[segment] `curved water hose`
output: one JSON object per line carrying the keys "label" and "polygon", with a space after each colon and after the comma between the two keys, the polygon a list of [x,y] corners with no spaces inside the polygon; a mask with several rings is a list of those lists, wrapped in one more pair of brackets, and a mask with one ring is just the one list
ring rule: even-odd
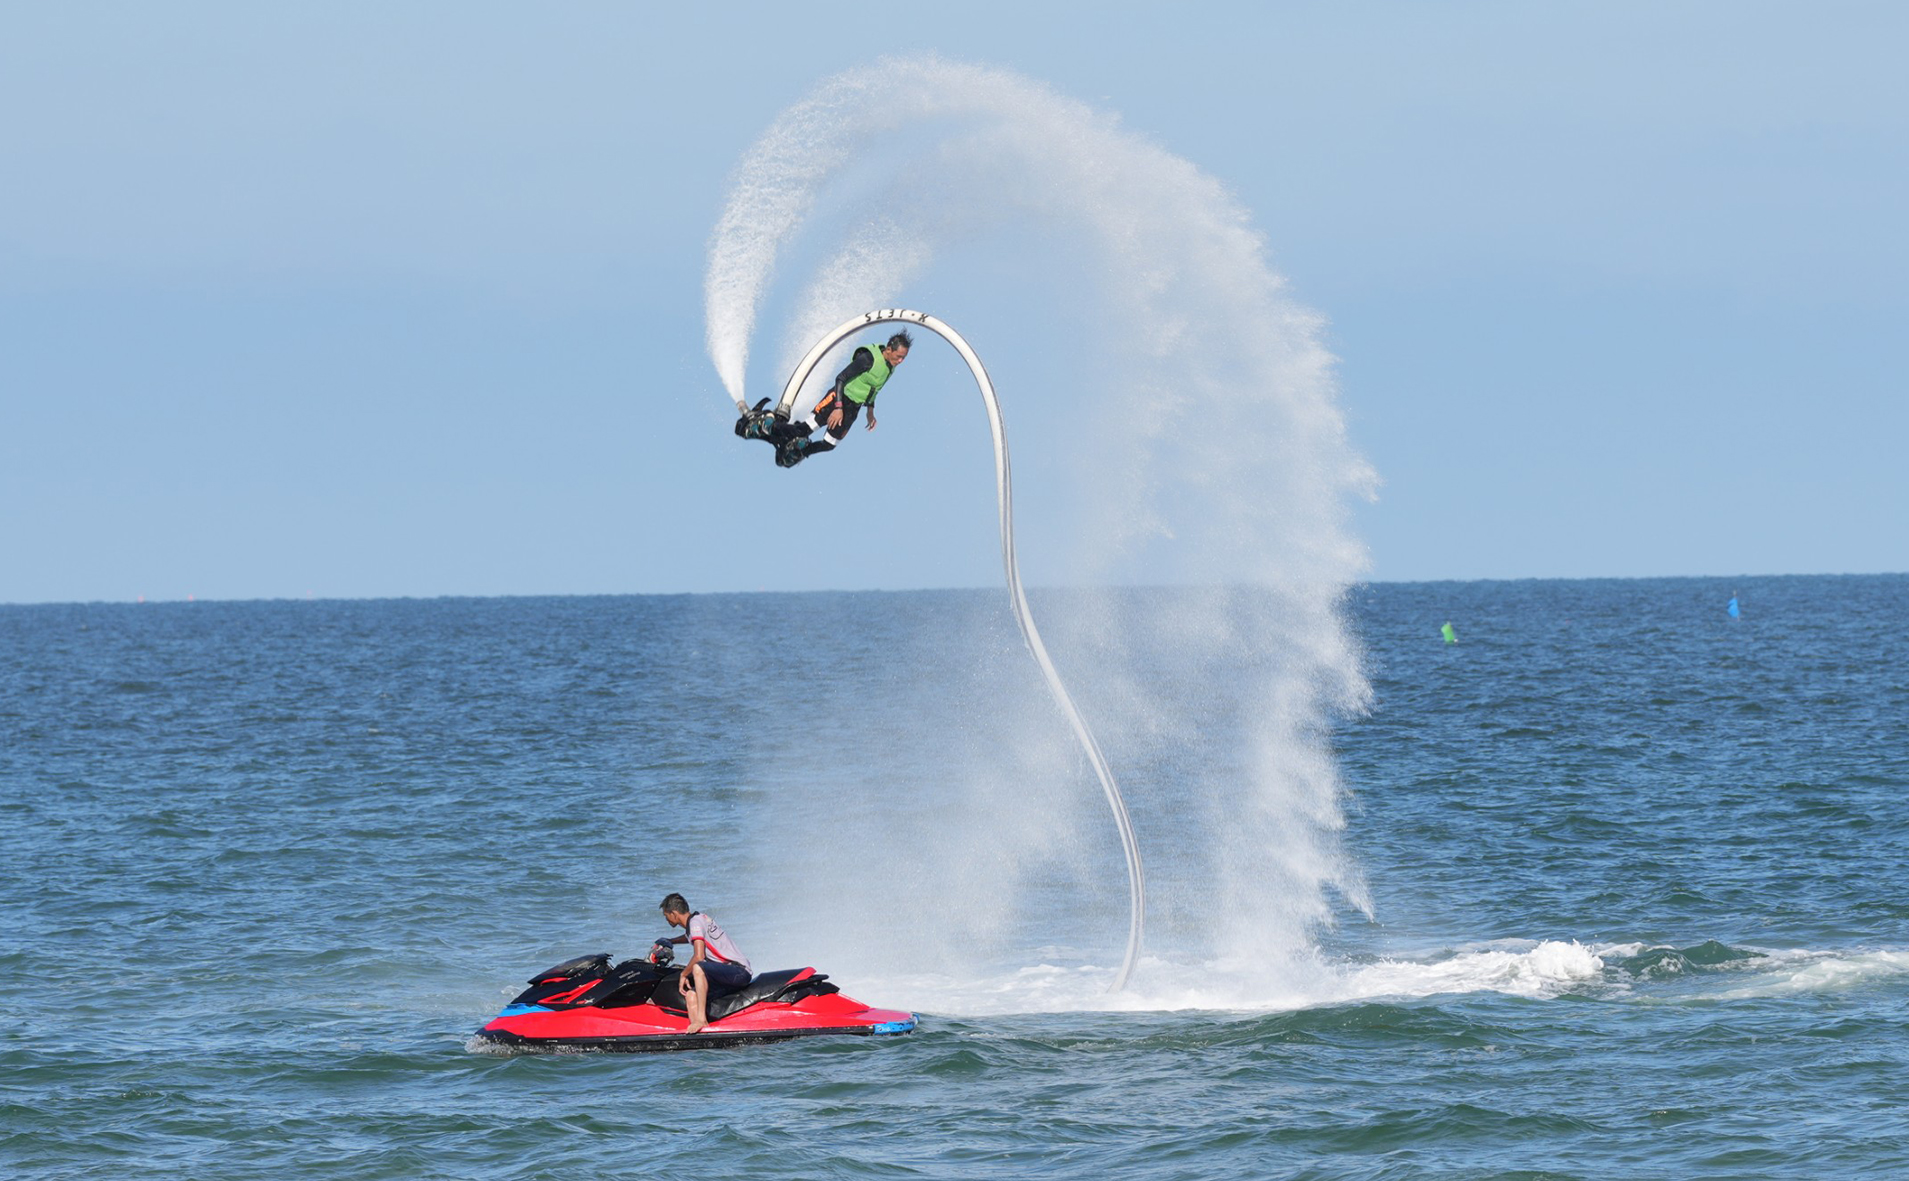
{"label": "curved water hose", "polygon": [[1115,820],[1125,856],[1130,888],[1130,923],[1125,958],[1110,990],[1117,991],[1124,987],[1134,967],[1142,940],[1144,903],[1144,871],[1128,813],[1110,769],[1092,733],[1063,684],[1035,626],[1019,574],[1014,545],[1010,464],[1002,414],[991,382],[977,355],[960,334],[932,315],[905,309],[885,309],[858,316],[823,336],[795,368],[778,403],[777,413],[786,419],[792,415],[794,404],[807,378],[830,350],[848,336],[877,324],[893,321],[922,326],[947,340],[969,365],[986,406],[994,445],[1003,560],[1013,609],[1025,642],[1041,670],[1052,695],[1068,719],[1097,776]]}

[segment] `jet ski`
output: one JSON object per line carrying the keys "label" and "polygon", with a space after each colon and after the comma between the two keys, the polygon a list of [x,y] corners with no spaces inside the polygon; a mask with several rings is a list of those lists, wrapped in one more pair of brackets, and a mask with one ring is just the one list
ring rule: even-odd
{"label": "jet ski", "polygon": [[917,1024],[914,1013],[871,1008],[840,993],[838,987],[811,967],[762,973],[739,991],[710,997],[707,1027],[694,1035],[687,1034],[687,1011],[679,988],[680,970],[669,968],[669,944],[661,943],[646,957],[612,965],[610,953],[579,956],[532,976],[530,985],[474,1036],[478,1046],[519,1050],[665,1051],[759,1043],[822,1035],[891,1035],[911,1032]]}

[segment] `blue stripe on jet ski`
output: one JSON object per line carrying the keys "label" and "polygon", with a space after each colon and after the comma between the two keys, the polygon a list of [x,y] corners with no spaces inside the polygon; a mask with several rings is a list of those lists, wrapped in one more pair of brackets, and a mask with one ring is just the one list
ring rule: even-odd
{"label": "blue stripe on jet ski", "polygon": [[910,1032],[915,1028],[916,1022],[913,1018],[902,1021],[886,1022],[873,1025],[870,1029],[870,1034],[898,1034]]}
{"label": "blue stripe on jet ski", "polygon": [[513,1004],[507,1006],[499,1013],[499,1017],[509,1017],[531,1013],[555,1011],[544,1006],[532,1004]]}

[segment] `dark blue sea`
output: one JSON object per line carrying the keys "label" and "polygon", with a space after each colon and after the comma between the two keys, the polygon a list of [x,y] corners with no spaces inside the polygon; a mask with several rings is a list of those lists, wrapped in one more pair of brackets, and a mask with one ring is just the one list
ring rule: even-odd
{"label": "dark blue sea", "polygon": [[[1183,591],[1035,592],[1035,611],[1124,788],[1149,871],[1148,943],[1130,989],[1106,992],[1126,935],[1126,879],[1108,813],[1023,648],[1002,591],[9,606],[0,619],[0,1176],[40,1178],[559,1178],[676,1175],[878,1178],[1878,1178],[1909,1173],[1909,575],[1392,584],[1356,587],[1342,604],[1351,648],[1295,664],[1285,654],[1320,625],[1245,609],[1185,660]],[[861,1001],[920,1013],[918,1033],[655,1055],[501,1055],[470,1038],[538,969],[578,953],[638,954],[664,929],[655,907],[673,889],[716,916],[761,968],[815,965]],[[1371,691],[1361,704],[1316,674],[1338,659]]]}

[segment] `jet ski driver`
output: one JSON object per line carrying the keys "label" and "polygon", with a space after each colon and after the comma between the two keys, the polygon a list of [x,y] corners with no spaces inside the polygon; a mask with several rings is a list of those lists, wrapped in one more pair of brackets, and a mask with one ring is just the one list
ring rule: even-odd
{"label": "jet ski driver", "polygon": [[749,962],[718,924],[707,915],[691,910],[681,893],[670,893],[659,904],[666,922],[673,927],[683,928],[687,934],[656,940],[658,944],[692,944],[692,954],[682,970],[680,988],[690,1017],[686,1033],[697,1034],[708,1024],[706,1016],[709,997],[737,991],[747,986],[752,978]]}

